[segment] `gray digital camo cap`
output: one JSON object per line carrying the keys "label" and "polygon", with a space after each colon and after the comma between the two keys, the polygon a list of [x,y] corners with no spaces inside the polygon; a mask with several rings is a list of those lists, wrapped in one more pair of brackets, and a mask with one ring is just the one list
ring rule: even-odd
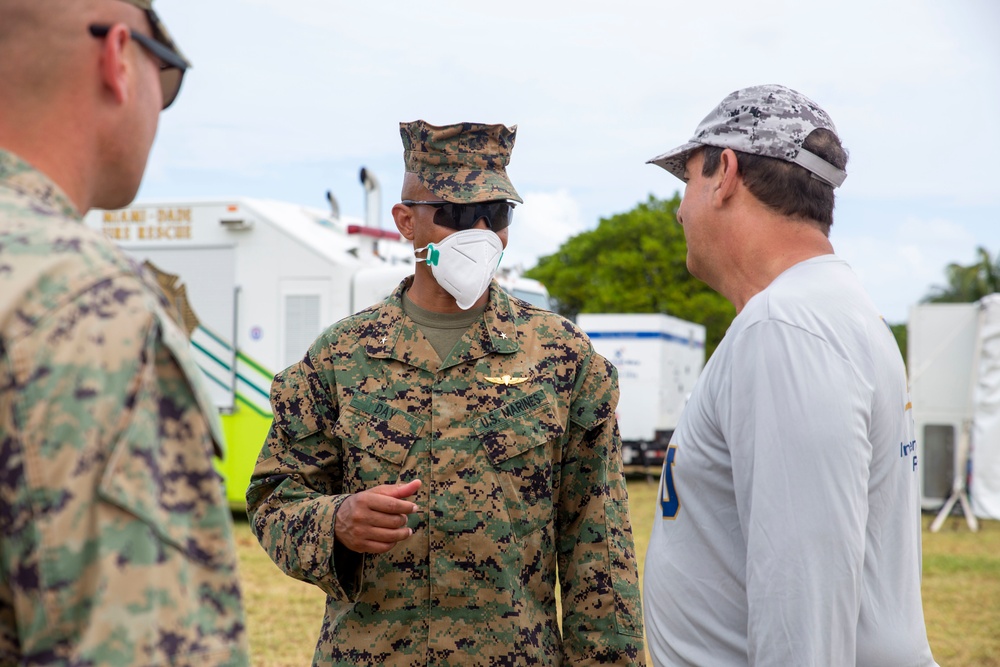
{"label": "gray digital camo cap", "polygon": [[745,88],[731,93],[701,122],[689,142],[646,162],[660,166],[682,180],[687,160],[692,152],[704,146],[727,148],[747,153],[780,159],[800,165],[820,180],[836,188],[843,183],[846,173],[813,153],[802,148],[802,144],[813,130],[823,128],[836,134],[836,128],[827,113],[814,102],[800,93],[780,85],[762,85]]}

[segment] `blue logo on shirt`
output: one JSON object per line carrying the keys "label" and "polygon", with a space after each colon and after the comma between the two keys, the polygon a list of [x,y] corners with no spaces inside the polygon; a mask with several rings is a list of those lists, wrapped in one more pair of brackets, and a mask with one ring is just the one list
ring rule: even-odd
{"label": "blue logo on shirt", "polygon": [[915,440],[913,440],[908,443],[900,443],[900,458],[906,458],[912,455],[912,470],[916,472],[918,465],[918,458],[915,452],[916,447]]}

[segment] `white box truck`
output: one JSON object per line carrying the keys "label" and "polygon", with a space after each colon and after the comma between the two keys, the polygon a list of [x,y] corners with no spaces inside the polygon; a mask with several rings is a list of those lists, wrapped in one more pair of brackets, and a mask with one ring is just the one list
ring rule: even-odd
{"label": "white box truck", "polygon": [[576,322],[592,340],[595,349],[617,367],[621,396],[616,414],[623,443],[623,461],[625,465],[662,465],[669,441],[678,422],[681,412],[705,363],[705,327],[701,325],[663,314],[579,314]]}
{"label": "white box truck", "polygon": [[[235,511],[245,508],[244,492],[272,420],[268,394],[274,373],[301,359],[311,342],[328,326],[385,298],[414,267],[412,245],[393,230],[381,229],[360,219],[340,216],[335,206],[327,211],[285,202],[248,198],[144,202],[117,211],[92,211],[84,218],[87,225],[104,232],[138,262],[150,261],[160,271],[177,276],[200,323],[191,336],[193,352],[221,415],[227,452],[218,468],[226,483],[227,498]],[[544,306],[549,296],[541,284],[508,272],[497,277],[504,289]]]}

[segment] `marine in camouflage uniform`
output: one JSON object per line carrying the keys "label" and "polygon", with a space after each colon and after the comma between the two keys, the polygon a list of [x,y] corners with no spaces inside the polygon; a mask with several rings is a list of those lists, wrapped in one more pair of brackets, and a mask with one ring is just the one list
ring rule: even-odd
{"label": "marine in camouflage uniform", "polygon": [[[615,369],[593,350],[586,335],[564,318],[511,297],[492,282],[484,310],[443,360],[404,308],[404,295],[415,279],[410,276],[387,300],[332,326],[315,341],[302,360],[276,376],[272,390],[273,424],[247,491],[253,529],[271,557],[285,573],[318,586],[329,596],[314,665],[642,665],[644,658],[636,562],[614,410],[619,397]],[[408,170],[443,200],[463,202],[516,196],[503,171],[515,135],[501,126],[463,125],[438,128],[418,122],[401,126]],[[408,525],[414,533],[384,553],[352,553],[334,535],[336,515],[352,495],[377,486],[422,481]],[[562,633],[556,608],[557,578],[561,589]]]}
{"label": "marine in camouflage uniform", "polygon": [[[203,391],[176,313],[158,288],[105,237],[83,225],[76,204],[54,181],[8,150],[0,151],[0,666],[249,665],[231,521],[211,459],[221,443],[216,412]],[[0,146],[12,137],[0,132]]]}
{"label": "marine in camouflage uniform", "polygon": [[230,514],[211,460],[221,440],[216,412],[204,391],[176,315],[154,283],[98,232],[87,228],[55,184],[10,153],[0,150],[0,531],[0,664],[185,665],[248,665]]}

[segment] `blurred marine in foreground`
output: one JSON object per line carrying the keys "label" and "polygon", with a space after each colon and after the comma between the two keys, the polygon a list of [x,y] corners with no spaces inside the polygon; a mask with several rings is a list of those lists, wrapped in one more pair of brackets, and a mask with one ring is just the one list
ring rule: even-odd
{"label": "blurred marine in foreground", "polygon": [[152,279],[100,234],[85,227],[80,217],[91,208],[118,208],[130,202],[138,189],[161,111],[175,99],[187,64],[146,0],[2,0],[0,8],[0,536],[0,665],[249,665],[230,516],[211,459],[221,448],[216,412],[203,389],[176,312]]}

